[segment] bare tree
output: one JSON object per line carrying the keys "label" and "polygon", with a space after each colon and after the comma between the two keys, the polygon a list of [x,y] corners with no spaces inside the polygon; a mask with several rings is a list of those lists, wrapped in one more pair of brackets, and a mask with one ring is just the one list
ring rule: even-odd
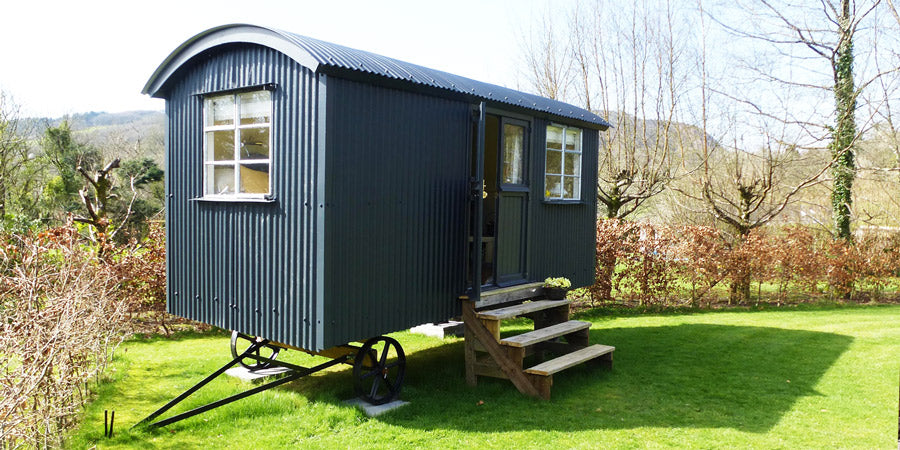
{"label": "bare tree", "polygon": [[0,220],[5,216],[8,210],[8,203],[13,187],[19,183],[17,176],[23,166],[28,160],[27,134],[20,120],[20,108],[7,93],[0,91]]}
{"label": "bare tree", "polygon": [[565,100],[571,81],[572,68],[568,56],[569,49],[567,40],[553,21],[553,14],[543,14],[539,25],[521,40],[523,44],[522,52],[525,70],[524,75],[528,83],[536,94],[552,99]]}
{"label": "bare tree", "polygon": [[[896,12],[892,3],[879,0],[822,0],[813,4],[798,4],[776,0],[761,0],[714,14],[716,21],[737,38],[750,40],[756,49],[753,60],[746,59],[741,70],[753,75],[755,89],[744,89],[745,94],[732,94],[745,99],[753,98],[755,104],[761,106],[756,115],[797,129],[795,144],[804,148],[828,148],[832,162],[830,174],[832,182],[831,200],[834,234],[849,240],[850,234],[853,183],[857,173],[856,162],[857,145],[868,128],[873,125],[874,114],[861,118],[856,116],[863,109],[859,102],[866,100],[865,92],[874,88],[886,77],[896,80],[900,70],[900,63],[896,51],[896,26],[887,34],[881,23],[887,15],[883,8]],[[784,108],[754,98],[767,92],[792,92],[801,94]],[[881,54],[891,55],[889,64],[874,64]],[[893,41],[894,49],[878,49],[878,42]],[[868,103],[868,112],[880,111],[885,105]],[[824,101],[830,95],[833,106],[825,108]],[[768,59],[770,64],[759,64],[762,58]]]}
{"label": "bare tree", "polygon": [[[698,0],[700,16],[701,42],[698,62],[700,111],[700,124],[704,135],[709,136],[712,122],[732,125],[741,120],[753,122],[745,118],[746,107],[750,109],[750,117],[762,117],[766,120],[755,121],[753,142],[745,142],[739,139],[735,129],[721,131],[722,135],[732,135],[732,144],[727,147],[716,140],[704,139],[699,143],[702,156],[702,167],[686,186],[673,186],[677,192],[703,206],[706,212],[730,231],[731,245],[743,245],[752,231],[765,225],[784,212],[785,208],[806,188],[819,182],[830,165],[815,158],[816,154],[802,153],[795,142],[790,112],[777,116],[758,103],[729,94],[711,83],[704,4]],[[750,295],[749,272],[734,279],[731,286],[732,300],[747,301]],[[726,117],[711,121],[711,110]]]}
{"label": "bare tree", "polygon": [[[683,156],[684,127],[678,123],[679,102],[686,89],[685,44],[678,39],[677,13],[668,1],[661,9],[644,1],[615,11],[594,2],[585,1],[569,11],[564,23],[543,20],[526,47],[526,76],[533,90],[543,95],[570,93],[569,98],[560,98],[578,103],[606,118],[614,125],[601,140],[597,199],[605,208],[604,216],[611,218],[623,218],[632,214],[647,200],[663,191],[666,185],[683,170],[672,156]],[[559,42],[559,35],[569,35],[569,41],[564,44]]]}

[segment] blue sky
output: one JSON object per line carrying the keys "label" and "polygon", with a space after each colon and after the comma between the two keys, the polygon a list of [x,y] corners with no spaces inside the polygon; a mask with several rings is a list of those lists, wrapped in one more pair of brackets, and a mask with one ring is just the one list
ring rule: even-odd
{"label": "blue sky", "polygon": [[180,44],[200,31],[225,23],[250,23],[269,26],[368,51],[492,83],[516,88],[520,78],[517,71],[520,37],[527,32],[530,21],[548,11],[549,0],[519,1],[512,0],[396,1],[305,1],[152,1],[52,1],[30,0],[4,5],[4,24],[0,29],[0,40],[3,44],[0,89],[10,93],[28,116],[51,116],[90,111],[120,111],[163,108],[163,102],[141,95],[140,90],[157,65]]}

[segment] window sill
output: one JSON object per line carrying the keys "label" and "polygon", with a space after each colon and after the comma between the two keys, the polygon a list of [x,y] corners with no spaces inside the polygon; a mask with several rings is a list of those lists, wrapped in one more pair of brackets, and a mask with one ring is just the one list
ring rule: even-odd
{"label": "window sill", "polygon": [[275,203],[277,199],[273,196],[270,196],[207,196],[190,199],[192,201],[206,203]]}
{"label": "window sill", "polygon": [[580,200],[571,200],[551,199],[553,200],[544,199],[543,202],[544,204],[567,205],[580,205],[587,204],[587,202]]}

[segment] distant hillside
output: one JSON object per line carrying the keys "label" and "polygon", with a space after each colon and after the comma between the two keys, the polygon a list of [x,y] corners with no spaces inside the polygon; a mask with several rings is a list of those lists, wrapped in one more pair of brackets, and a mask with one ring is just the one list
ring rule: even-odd
{"label": "distant hillside", "polygon": [[34,139],[39,139],[48,126],[58,126],[63,120],[67,120],[77,136],[84,142],[99,148],[107,159],[117,158],[128,159],[148,157],[153,159],[162,166],[164,147],[164,128],[165,114],[160,111],[131,111],[115,113],[97,112],[80,113],[58,118],[29,118],[22,121],[31,130]]}

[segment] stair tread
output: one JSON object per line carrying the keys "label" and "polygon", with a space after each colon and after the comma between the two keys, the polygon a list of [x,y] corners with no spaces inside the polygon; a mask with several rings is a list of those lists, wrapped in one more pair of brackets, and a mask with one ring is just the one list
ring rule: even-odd
{"label": "stair tread", "polygon": [[548,376],[571,367],[614,351],[615,347],[600,344],[596,344],[585,348],[556,358],[542,363],[525,370],[525,372],[531,374]]}
{"label": "stair tread", "polygon": [[501,344],[514,347],[525,347],[578,331],[590,328],[591,323],[583,321],[572,320],[514,336],[502,339]]}
{"label": "stair tread", "polygon": [[532,282],[534,283],[521,284],[508,287],[488,290],[481,292],[480,297],[483,298],[490,297],[507,294],[514,292],[531,289],[537,288],[542,286],[544,282]]}
{"label": "stair tread", "polygon": [[499,320],[506,319],[533,312],[567,305],[570,300],[540,300],[492,310],[481,311],[477,313],[477,317],[481,319]]}

